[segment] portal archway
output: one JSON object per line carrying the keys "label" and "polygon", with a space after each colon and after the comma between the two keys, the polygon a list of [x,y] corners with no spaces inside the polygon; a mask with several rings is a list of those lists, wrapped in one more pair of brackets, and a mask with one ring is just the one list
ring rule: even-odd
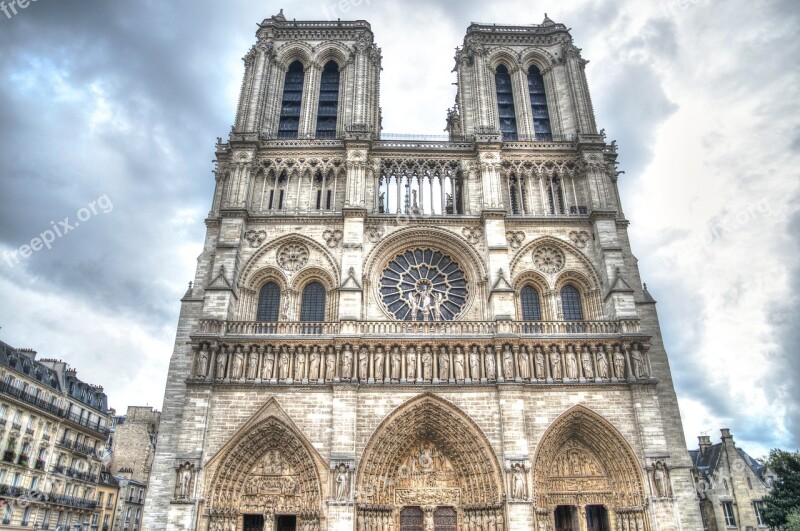
{"label": "portal archway", "polygon": [[466,414],[454,405],[434,395],[423,395],[404,404],[385,419],[372,436],[360,461],[357,474],[357,530],[401,529],[400,516],[412,520],[417,514],[423,521],[426,529],[452,529],[457,519],[459,529],[495,529],[506,529],[503,505],[504,489],[500,465],[485,434]]}
{"label": "portal archway", "polygon": [[318,531],[321,527],[323,490],[320,478],[325,462],[272,399],[266,406],[240,429],[206,466],[206,475],[209,479],[206,498],[209,527],[211,531],[237,529],[257,521],[265,523],[264,529],[271,529],[274,522],[289,518],[296,522],[296,528],[311,531]]}
{"label": "portal archway", "polygon": [[624,529],[634,531],[644,531],[649,529],[645,506],[646,499],[642,474],[635,454],[623,436],[605,418],[582,406],[576,406],[559,417],[544,434],[537,450],[534,462],[534,496],[539,527],[577,531],[578,518],[598,520],[596,529]]}

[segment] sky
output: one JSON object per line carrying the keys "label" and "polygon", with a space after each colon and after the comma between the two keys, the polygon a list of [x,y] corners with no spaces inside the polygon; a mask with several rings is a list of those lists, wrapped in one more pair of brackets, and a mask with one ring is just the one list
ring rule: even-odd
{"label": "sky", "polygon": [[[790,0],[539,1],[355,0],[260,1],[154,0],[35,0],[23,7],[6,0],[0,8],[0,340],[70,362],[83,380],[106,387],[110,405],[122,413],[128,405],[161,406],[180,305],[202,246],[213,187],[214,141],[232,126],[243,70],[242,58],[255,41],[256,24],[283,9],[290,20],[366,19],[383,51],[382,98],[385,133],[442,134],[455,93],[454,54],[470,22],[540,24],[545,14],[567,25],[588,64],[586,70],[598,124],[620,146],[621,193],[634,253],[657,306],[690,448],[703,433],[718,441],[720,428],[730,427],[738,444],[757,458],[773,447],[796,449],[800,446],[799,265],[800,125],[798,108],[800,3]],[[23,257],[19,249],[50,229],[53,236]]]}

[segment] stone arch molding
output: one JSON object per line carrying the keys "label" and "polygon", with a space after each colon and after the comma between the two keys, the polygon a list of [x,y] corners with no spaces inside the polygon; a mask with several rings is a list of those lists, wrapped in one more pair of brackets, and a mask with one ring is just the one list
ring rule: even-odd
{"label": "stone arch molding", "polygon": [[325,462],[273,397],[249,420],[232,437],[209,461],[205,468],[206,488],[204,517],[208,520],[205,526],[201,523],[198,528],[214,531],[240,530],[243,514],[262,514],[269,526],[277,515],[285,514],[298,515],[298,528],[317,531],[322,529],[323,508],[322,501],[328,496],[322,479],[327,472]]}
{"label": "stone arch molding", "polygon": [[553,273],[542,272],[541,277],[546,277],[551,289],[555,289],[559,284],[559,278],[570,273],[574,273],[583,278],[588,285],[581,286],[585,289],[599,289],[602,284],[595,268],[586,255],[569,243],[551,236],[543,236],[525,244],[515,255],[510,264],[512,281],[527,271],[536,270],[533,262],[532,253],[540,247],[549,246],[555,247],[564,253],[566,259],[562,269]]}
{"label": "stone arch molding", "polygon": [[554,525],[552,519],[555,508],[560,505],[583,507],[589,505],[603,505],[608,511],[613,529],[647,529],[646,498],[641,467],[634,451],[619,431],[602,416],[579,404],[562,414],[545,432],[535,454],[533,471],[534,481],[534,498],[540,525]]}
{"label": "stone arch molding", "polygon": [[381,301],[379,280],[386,265],[400,253],[418,247],[425,247],[440,250],[458,262],[466,276],[468,284],[468,297],[461,314],[461,320],[475,315],[474,305],[483,295],[483,289],[487,276],[485,265],[472,246],[461,236],[442,228],[431,226],[402,228],[387,237],[368,254],[364,262],[365,277],[372,280],[371,296],[375,305],[380,308],[386,316],[392,318],[383,308]]}
{"label": "stone arch molding", "polygon": [[487,437],[472,419],[455,405],[433,394],[424,394],[401,405],[380,424],[371,437],[358,466],[356,479],[357,529],[372,529],[372,525],[399,528],[397,517],[404,506],[420,506],[427,512],[438,506],[454,507],[464,529],[491,529],[505,529],[502,505],[505,491],[500,465]]}
{"label": "stone arch molding", "polygon": [[302,244],[308,248],[310,257],[307,264],[302,268],[285,276],[288,286],[292,281],[292,277],[297,277],[306,268],[313,267],[330,272],[334,284],[340,277],[339,268],[333,256],[321,245],[307,236],[296,234],[292,234],[277,238],[262,247],[251,257],[247,261],[240,276],[239,287],[244,288],[252,288],[254,282],[258,277],[262,269],[277,267],[275,253],[286,244],[293,243]]}

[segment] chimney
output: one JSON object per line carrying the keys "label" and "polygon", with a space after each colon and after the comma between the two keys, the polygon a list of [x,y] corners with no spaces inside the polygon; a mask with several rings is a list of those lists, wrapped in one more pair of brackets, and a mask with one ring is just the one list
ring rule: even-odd
{"label": "chimney", "polygon": [[728,439],[732,439],[729,428],[724,428],[720,430],[721,432],[721,437],[723,440]]}
{"label": "chimney", "polygon": [[702,435],[698,437],[700,452],[702,456],[711,445],[711,437],[707,435]]}

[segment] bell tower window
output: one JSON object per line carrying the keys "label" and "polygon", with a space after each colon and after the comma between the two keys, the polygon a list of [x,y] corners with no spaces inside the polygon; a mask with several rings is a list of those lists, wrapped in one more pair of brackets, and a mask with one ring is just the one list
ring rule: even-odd
{"label": "bell tower window", "polygon": [[511,76],[506,66],[502,64],[497,67],[495,77],[498,108],[498,119],[501,132],[504,141],[513,140],[517,140],[518,136],[513,93]]}
{"label": "bell tower window", "polygon": [[531,103],[535,140],[552,140],[552,135],[547,102],[543,77],[537,66],[533,65],[529,68],[528,77],[528,85]]}
{"label": "bell tower window", "polygon": [[336,137],[340,80],[340,76],[338,64],[334,61],[329,61],[324,67],[321,78],[316,135],[316,139],[328,139]]}
{"label": "bell tower window", "polygon": [[294,139],[298,138],[304,82],[304,70],[301,61],[294,61],[290,66],[286,74],[281,109],[278,134],[278,138],[283,139]]}

